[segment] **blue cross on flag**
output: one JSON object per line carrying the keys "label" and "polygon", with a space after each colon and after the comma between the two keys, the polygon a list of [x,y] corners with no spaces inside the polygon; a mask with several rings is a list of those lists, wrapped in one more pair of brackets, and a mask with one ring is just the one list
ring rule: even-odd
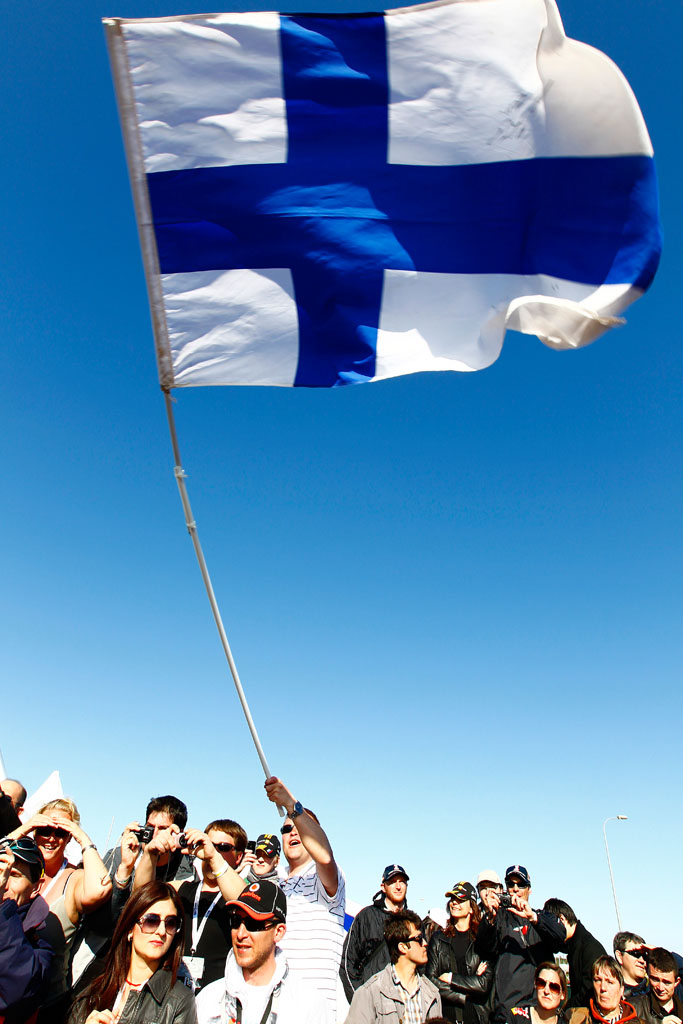
{"label": "blue cross on flag", "polygon": [[273,12],[105,21],[133,185],[163,387],[227,384],[333,387],[426,370],[476,370],[490,365],[498,357],[507,328],[530,333],[557,349],[586,345],[620,320],[619,314],[649,286],[657,267],[660,245],[656,182],[650,139],[629,85],[607,56],[565,36],[554,0],[449,0],[379,14],[285,16]]}

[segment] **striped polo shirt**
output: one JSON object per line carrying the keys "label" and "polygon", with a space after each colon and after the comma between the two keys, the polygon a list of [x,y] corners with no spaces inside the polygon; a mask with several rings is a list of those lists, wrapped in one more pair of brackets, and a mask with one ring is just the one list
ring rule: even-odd
{"label": "striped polo shirt", "polygon": [[300,873],[279,882],[287,898],[287,932],[281,943],[291,970],[295,975],[314,984],[327,997],[336,1020],[337,979],[345,935],[344,927],[345,905],[345,877],[338,867],[338,886],[336,894],[330,898],[318,877],[315,861],[311,860]]}

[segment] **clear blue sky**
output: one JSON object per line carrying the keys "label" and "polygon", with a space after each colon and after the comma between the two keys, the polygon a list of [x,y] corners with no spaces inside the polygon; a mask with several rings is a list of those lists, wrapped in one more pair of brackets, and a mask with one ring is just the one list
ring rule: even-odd
{"label": "clear blue sky", "polygon": [[[456,880],[519,861],[531,870],[536,902],[562,895],[605,943],[616,929],[600,825],[608,815],[627,814],[630,821],[608,825],[624,926],[679,949],[683,899],[679,882],[682,601],[681,361],[675,272],[681,264],[680,46],[683,12],[679,0],[565,1],[560,7],[568,33],[607,52],[626,73],[645,113],[658,158],[665,239],[663,262],[651,292],[629,312],[627,326],[577,353],[552,353],[532,338],[509,334],[500,361],[479,374],[429,374],[343,390],[197,389],[178,393],[177,422],[194,510],[233,648],[271,766],[322,817],[355,899],[368,902],[385,863],[399,861],[410,872],[412,903],[423,912]],[[34,788],[56,767],[99,843],[141,814],[149,797],[170,790],[186,799],[194,826],[225,814],[241,820],[252,836],[279,825],[262,792],[262,776],[227,671],[182,519],[157,373],[136,228],[100,17],[201,12],[207,5],[191,0],[69,0],[37,3],[4,6],[2,214],[3,255],[2,324],[7,364],[2,386],[2,653],[5,700],[0,743],[8,770]],[[335,9],[297,0],[288,9]]]}

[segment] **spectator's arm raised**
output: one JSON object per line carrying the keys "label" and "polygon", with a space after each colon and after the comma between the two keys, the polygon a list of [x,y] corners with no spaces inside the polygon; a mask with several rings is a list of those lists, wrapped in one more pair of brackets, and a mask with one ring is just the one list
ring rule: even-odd
{"label": "spectator's arm raised", "polygon": [[[318,876],[328,896],[333,897],[337,892],[339,881],[338,870],[332,849],[326,834],[318,822],[304,809],[298,803],[283,782],[278,777],[271,777],[264,782],[267,795],[272,802],[285,808],[288,816],[285,827],[294,826],[283,834],[283,847],[291,872],[302,865],[310,858],[315,862]],[[299,843],[303,846],[306,856],[302,859],[296,847]]]}

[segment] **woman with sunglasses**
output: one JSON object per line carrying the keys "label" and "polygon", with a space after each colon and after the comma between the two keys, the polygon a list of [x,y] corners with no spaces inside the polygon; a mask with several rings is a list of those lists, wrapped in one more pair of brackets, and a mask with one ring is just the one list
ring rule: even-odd
{"label": "woman with sunglasses", "polygon": [[533,1024],[565,1024],[566,1020],[563,1010],[567,997],[567,982],[565,971],[553,962],[544,962],[537,967],[534,975],[535,1003],[524,1006],[511,1008],[510,1013],[515,1024],[529,1021]]}
{"label": "woman with sunglasses", "polygon": [[[80,826],[80,815],[74,802],[68,798],[58,798],[44,804],[36,814],[12,834],[12,838],[20,838],[32,832],[35,842],[43,857],[46,870],[38,888],[38,893],[50,906],[51,913],[46,923],[46,937],[54,949],[48,989],[39,1017],[39,1024],[62,1024],[69,1006],[70,999],[67,987],[67,974],[69,954],[82,915],[95,909],[107,901],[113,887],[108,872],[93,842]],[[72,838],[81,846],[82,867],[77,867],[69,863],[64,850]]]}
{"label": "woman with sunglasses", "polygon": [[[62,895],[70,875],[76,871],[76,866],[69,863],[65,855],[65,849],[72,836],[69,826],[80,826],[80,816],[74,802],[67,798],[59,798],[46,803],[26,822],[12,832],[10,837],[17,839],[32,834],[43,856],[45,864],[45,872],[39,892],[51,907]],[[83,831],[85,846],[91,842]]]}
{"label": "woman with sunglasses", "polygon": [[486,1000],[492,984],[493,970],[487,963],[483,963],[474,949],[474,945],[481,916],[476,900],[476,889],[468,882],[458,882],[445,894],[448,900],[446,907],[448,922],[444,931],[435,931],[431,938],[428,951],[427,975],[439,989],[444,1015],[450,1021],[459,1024],[484,1024],[488,1019]]}
{"label": "woman with sunglasses", "polygon": [[196,1024],[195,1000],[191,990],[176,977],[181,960],[184,914],[178,895],[171,885],[165,882],[151,881],[135,891],[128,900],[115,928],[111,945],[101,972],[75,1001],[69,1019],[69,1024],[116,1024],[122,1018],[129,1024],[154,1021],[158,1024]]}
{"label": "woman with sunglasses", "polygon": [[[226,900],[238,896],[246,883],[236,872],[246,848],[247,836],[241,826],[229,819],[219,819],[210,823],[204,832],[190,828],[185,831],[187,847],[201,863],[201,880],[173,881],[169,883],[178,894],[185,913],[185,924],[183,946],[184,962],[191,975],[197,993],[208,984],[223,977],[227,955],[231,948],[231,935]],[[159,833],[146,847],[135,872],[134,891],[155,876],[155,857],[176,848],[176,834],[172,828]]]}

